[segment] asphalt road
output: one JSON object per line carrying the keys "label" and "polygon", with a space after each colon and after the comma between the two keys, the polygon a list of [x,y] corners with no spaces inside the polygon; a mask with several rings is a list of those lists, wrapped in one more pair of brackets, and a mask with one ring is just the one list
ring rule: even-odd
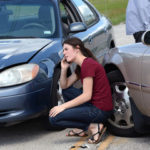
{"label": "asphalt road", "polygon": [[[37,120],[32,120],[24,123],[9,127],[1,128],[0,129],[0,150],[81,150],[80,146],[84,144],[88,147],[84,149],[87,150],[138,150],[150,150],[150,136],[145,136],[133,138],[116,137],[116,136],[108,134],[105,140],[102,142],[96,145],[87,144],[87,142],[86,138],[72,137],[67,137],[65,136],[68,129],[60,131],[53,132],[44,130],[44,128],[41,123],[43,121],[40,119],[35,119]],[[117,26],[114,26],[114,31],[116,42],[116,46],[133,43],[134,41],[133,37],[131,36],[126,36],[125,32],[125,28],[124,24],[121,24]],[[76,147],[71,149],[71,146],[76,146]]]}

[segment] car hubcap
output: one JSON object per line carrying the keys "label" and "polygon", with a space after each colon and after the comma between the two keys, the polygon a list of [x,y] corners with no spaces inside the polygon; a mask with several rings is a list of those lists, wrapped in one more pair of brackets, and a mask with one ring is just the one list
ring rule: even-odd
{"label": "car hubcap", "polygon": [[129,98],[128,89],[125,83],[123,82],[117,82],[111,85],[112,91],[112,95],[114,106],[114,113],[110,119],[109,120],[110,124],[111,124],[116,127],[119,128],[126,129],[130,128],[134,126],[133,121],[132,115],[130,102]]}
{"label": "car hubcap", "polygon": [[58,82],[57,95],[58,101],[58,105],[60,105],[64,103],[64,101],[62,93],[62,89],[60,87],[60,83]]}

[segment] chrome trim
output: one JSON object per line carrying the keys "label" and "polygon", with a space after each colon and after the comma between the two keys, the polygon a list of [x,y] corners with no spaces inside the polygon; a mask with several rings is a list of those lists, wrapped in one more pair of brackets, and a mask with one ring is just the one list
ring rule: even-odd
{"label": "chrome trim", "polygon": [[126,81],[127,84],[136,85],[137,86],[146,88],[150,88],[150,85],[146,84],[139,84],[134,82]]}
{"label": "chrome trim", "polygon": [[135,86],[140,86],[141,88],[141,84],[138,84],[134,82],[127,81],[126,80],[127,84],[137,85]]}

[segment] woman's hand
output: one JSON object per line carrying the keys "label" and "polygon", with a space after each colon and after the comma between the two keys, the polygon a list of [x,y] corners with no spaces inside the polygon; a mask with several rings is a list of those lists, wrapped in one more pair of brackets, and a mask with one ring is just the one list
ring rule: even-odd
{"label": "woman's hand", "polygon": [[70,65],[66,60],[64,57],[61,61],[61,68],[63,69],[67,69]]}
{"label": "woman's hand", "polygon": [[61,112],[65,110],[65,108],[61,105],[57,106],[56,106],[51,109],[49,113],[50,118],[51,117],[54,117]]}

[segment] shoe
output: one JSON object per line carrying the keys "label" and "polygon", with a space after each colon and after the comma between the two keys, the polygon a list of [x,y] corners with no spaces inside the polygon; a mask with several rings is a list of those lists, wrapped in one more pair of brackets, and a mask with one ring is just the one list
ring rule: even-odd
{"label": "shoe", "polygon": [[[100,132],[100,130],[99,123],[98,125],[98,132],[94,134],[88,139],[88,143],[91,144],[97,144],[101,141],[103,136],[105,135],[107,127],[106,129],[105,125]],[[94,139],[95,135],[99,134],[97,135],[99,135],[97,140]]]}
{"label": "shoe", "polygon": [[[78,132],[78,133],[73,130],[70,130],[67,135],[68,136],[74,136],[84,137],[89,135],[84,131],[84,130],[80,132]],[[81,135],[83,133],[85,134],[82,136]]]}

